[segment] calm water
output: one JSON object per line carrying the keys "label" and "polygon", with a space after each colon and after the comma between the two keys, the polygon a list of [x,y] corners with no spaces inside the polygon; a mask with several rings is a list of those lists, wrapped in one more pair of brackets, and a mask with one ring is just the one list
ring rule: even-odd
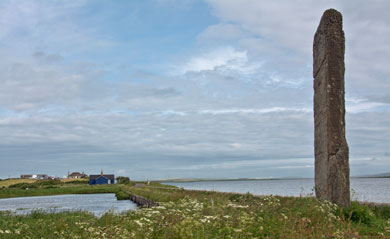
{"label": "calm water", "polygon": [[[186,189],[211,190],[215,191],[230,192],[245,193],[249,192],[253,194],[262,195],[267,195],[296,196],[306,196],[311,194],[314,195],[313,189],[314,187],[314,179],[284,179],[280,180],[258,180],[236,181],[208,181],[196,182],[174,183],[165,183]],[[351,188],[352,200],[357,200],[361,201],[374,202],[390,203],[390,178],[351,178]]]}
{"label": "calm water", "polygon": [[98,216],[100,216],[111,209],[115,213],[119,213],[124,211],[136,209],[136,205],[129,200],[125,200],[117,201],[115,194],[73,194],[71,195],[41,196],[0,199],[0,211],[11,211],[17,214],[27,214],[34,210],[42,210],[51,212],[70,211],[81,210],[90,212]]}

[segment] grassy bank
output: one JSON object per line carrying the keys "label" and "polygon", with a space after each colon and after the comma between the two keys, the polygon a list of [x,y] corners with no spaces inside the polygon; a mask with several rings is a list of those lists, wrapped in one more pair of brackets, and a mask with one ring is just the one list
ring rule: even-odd
{"label": "grassy bank", "polygon": [[69,183],[69,184],[73,183],[88,184],[89,179],[65,179],[49,180],[45,180],[29,179],[13,178],[9,178],[11,179],[6,179],[0,180],[0,188],[6,188],[13,185],[18,184],[23,184],[21,183],[28,184],[32,184],[41,182],[45,182],[52,181],[57,183],[58,185],[58,182],[63,183]]}
{"label": "grassy bank", "polygon": [[37,181],[36,179],[6,179],[4,180],[0,180],[0,188],[6,188],[10,186],[11,185],[17,184],[20,183],[33,183]]}
{"label": "grassy bank", "polygon": [[18,216],[7,213],[0,213],[0,238],[300,238],[390,238],[390,207],[372,207],[360,205],[355,202],[350,209],[342,209],[328,202],[320,202],[313,198],[275,197],[276,196],[258,197],[248,194],[244,195],[238,194],[197,191],[189,191],[155,184],[148,186],[122,186],[121,191],[124,196],[130,192],[159,202],[160,206],[154,208],[137,210],[118,215],[107,213],[99,219],[86,212],[67,212],[55,214],[36,212],[26,216]]}
{"label": "grassy bank", "polygon": [[103,185],[89,186],[87,181],[69,181],[65,182],[58,180],[40,180],[24,182],[23,180],[14,181],[14,184],[10,184],[6,187],[0,187],[0,198],[22,197],[33,196],[47,196],[51,195],[72,194],[80,194],[103,193],[116,193],[120,191],[121,185]]}

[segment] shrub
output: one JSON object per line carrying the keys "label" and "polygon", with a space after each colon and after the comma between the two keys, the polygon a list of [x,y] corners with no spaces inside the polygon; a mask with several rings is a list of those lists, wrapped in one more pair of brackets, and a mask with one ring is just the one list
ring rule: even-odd
{"label": "shrub", "polygon": [[382,205],[380,206],[376,206],[373,208],[373,212],[377,215],[386,220],[389,220],[390,218],[390,205]]}
{"label": "shrub", "polygon": [[64,183],[62,182],[61,181],[57,179],[52,180],[48,179],[50,180],[39,180],[33,183],[39,186],[46,186],[61,185]]}
{"label": "shrub", "polygon": [[87,180],[75,180],[71,181],[68,181],[64,183],[67,184],[78,184],[76,185],[83,184],[87,184],[90,182]]}
{"label": "shrub", "polygon": [[117,183],[122,184],[126,184],[130,183],[130,181],[129,177],[126,177],[120,176],[116,178]]}
{"label": "shrub", "polygon": [[59,180],[39,180],[33,183],[20,183],[14,184],[9,186],[9,188],[17,188],[21,189],[34,188],[55,188],[58,186],[63,185],[63,183]]}
{"label": "shrub", "polygon": [[360,205],[360,204],[356,202],[352,202],[351,206],[348,208],[344,209],[344,216],[354,222],[358,223],[362,223],[368,225],[370,225],[374,218],[374,214],[373,213],[368,207],[364,205]]}
{"label": "shrub", "polygon": [[130,195],[122,191],[119,191],[115,193],[117,200],[130,200]]}
{"label": "shrub", "polygon": [[21,189],[32,188],[38,188],[38,186],[34,183],[17,183],[19,184],[14,184],[9,186],[9,188],[17,188]]}
{"label": "shrub", "polygon": [[238,194],[234,194],[230,196],[229,199],[230,201],[237,202],[241,200],[242,196],[243,195]]}
{"label": "shrub", "polygon": [[45,189],[49,189],[60,188],[58,186],[52,185],[48,185],[50,186],[46,186],[42,187]]}

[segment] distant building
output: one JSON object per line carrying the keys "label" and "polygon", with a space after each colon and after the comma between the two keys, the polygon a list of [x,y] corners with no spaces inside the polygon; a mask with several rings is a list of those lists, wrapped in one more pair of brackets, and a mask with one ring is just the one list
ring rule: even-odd
{"label": "distant building", "polygon": [[75,179],[86,178],[89,176],[87,175],[83,172],[82,173],[76,172],[72,172],[71,175],[68,171],[68,179]]}
{"label": "distant building", "polygon": [[90,175],[89,185],[102,184],[115,184],[115,178],[114,174],[103,174],[103,172],[102,170],[100,175]]}
{"label": "distant building", "polygon": [[47,174],[23,174],[25,175],[21,175],[20,178],[25,179],[47,179],[49,178]]}

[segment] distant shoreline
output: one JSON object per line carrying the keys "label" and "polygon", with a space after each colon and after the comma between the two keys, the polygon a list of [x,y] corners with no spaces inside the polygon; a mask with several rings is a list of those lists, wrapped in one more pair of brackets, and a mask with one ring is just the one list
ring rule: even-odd
{"label": "distant shoreline", "polygon": [[275,180],[285,180],[306,179],[312,179],[310,178],[234,178],[232,179],[175,179],[159,180],[155,180],[155,182],[175,182],[179,183],[194,182],[213,181],[213,182],[220,181],[256,181]]}
{"label": "distant shoreline", "polygon": [[[228,181],[257,181],[276,180],[306,180],[310,179],[314,180],[314,178],[238,178],[232,179],[176,179],[156,180],[152,180],[150,181],[157,182],[164,182],[179,183],[198,182],[209,182]],[[390,176],[352,176],[354,177],[349,177],[352,178],[390,178]]]}

